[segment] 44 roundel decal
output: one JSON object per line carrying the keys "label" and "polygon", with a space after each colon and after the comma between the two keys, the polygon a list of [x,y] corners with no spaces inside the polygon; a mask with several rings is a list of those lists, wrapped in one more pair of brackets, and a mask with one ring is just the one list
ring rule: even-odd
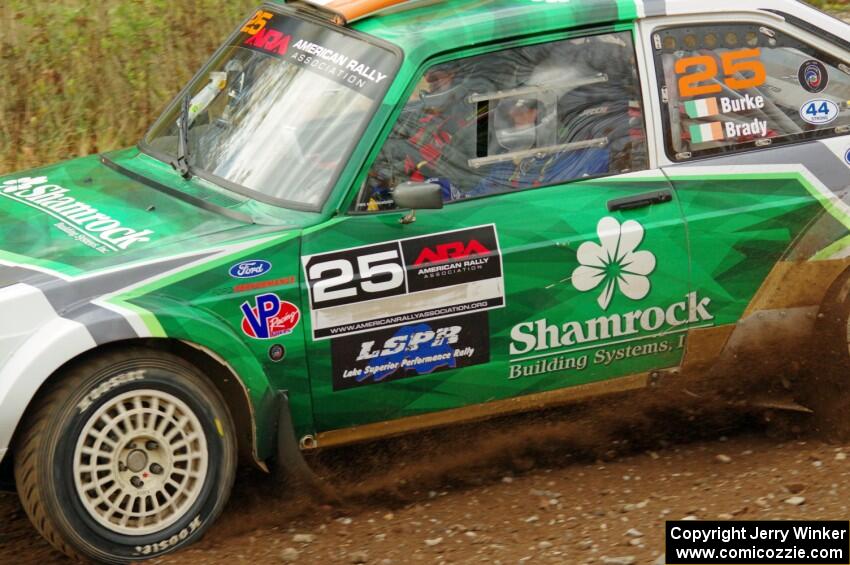
{"label": "44 roundel decal", "polygon": [[243,314],[243,318],[241,326],[243,333],[254,339],[267,340],[292,333],[300,320],[300,312],[296,305],[282,300],[274,293],[255,296],[253,304],[246,302],[241,305],[241,310]]}

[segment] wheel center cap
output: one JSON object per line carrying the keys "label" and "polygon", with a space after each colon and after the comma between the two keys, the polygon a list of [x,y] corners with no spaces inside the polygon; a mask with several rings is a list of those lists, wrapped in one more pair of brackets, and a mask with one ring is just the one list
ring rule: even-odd
{"label": "wheel center cap", "polygon": [[134,473],[137,473],[143,470],[147,466],[148,460],[147,454],[143,451],[138,449],[133,451],[128,455],[127,462],[127,466],[130,471]]}

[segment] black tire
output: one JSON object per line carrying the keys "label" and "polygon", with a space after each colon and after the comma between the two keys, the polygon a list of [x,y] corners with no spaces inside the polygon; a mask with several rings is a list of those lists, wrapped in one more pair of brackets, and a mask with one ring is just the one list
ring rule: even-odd
{"label": "black tire", "polygon": [[[158,557],[197,541],[222,512],[234,482],[237,460],[237,448],[232,418],[219,392],[193,366],[176,356],[150,349],[130,348],[114,351],[71,366],[42,391],[27,412],[14,447],[15,477],[21,503],[35,527],[53,546],[73,559],[112,563],[125,563]],[[100,464],[93,472],[83,465]],[[113,499],[104,496],[113,490]],[[146,510],[157,510],[145,517]]]}

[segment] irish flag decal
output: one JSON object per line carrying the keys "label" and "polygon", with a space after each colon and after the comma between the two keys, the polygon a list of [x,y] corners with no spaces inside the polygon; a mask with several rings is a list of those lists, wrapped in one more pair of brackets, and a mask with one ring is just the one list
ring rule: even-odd
{"label": "irish flag decal", "polygon": [[716,98],[709,98],[698,100],[685,102],[685,109],[688,116],[693,119],[708,117],[716,115],[720,113],[720,109]]}
{"label": "irish flag decal", "polygon": [[718,122],[708,124],[696,125],[690,126],[690,131],[693,144],[694,143],[705,143],[724,139],[724,129],[722,123]]}

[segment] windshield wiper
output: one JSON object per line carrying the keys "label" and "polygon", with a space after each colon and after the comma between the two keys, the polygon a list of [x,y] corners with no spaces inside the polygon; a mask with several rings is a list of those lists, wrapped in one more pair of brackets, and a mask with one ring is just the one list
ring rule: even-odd
{"label": "windshield wiper", "polygon": [[189,116],[190,98],[188,93],[182,99],[180,116],[178,122],[178,152],[177,159],[171,163],[172,167],[181,174],[184,179],[188,180],[192,178],[191,168],[189,162]]}

